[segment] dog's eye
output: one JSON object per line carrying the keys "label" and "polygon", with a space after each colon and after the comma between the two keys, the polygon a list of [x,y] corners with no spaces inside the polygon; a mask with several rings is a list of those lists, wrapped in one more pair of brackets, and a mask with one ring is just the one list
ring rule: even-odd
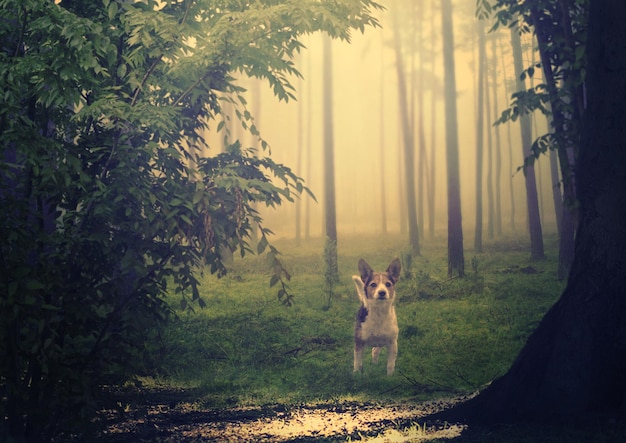
{"label": "dog's eye", "polygon": [[369,286],[374,288],[375,287],[378,285],[374,282],[371,282]]}
{"label": "dog's eye", "polygon": [[388,287],[388,288],[392,286],[391,282],[386,282],[386,287]]}

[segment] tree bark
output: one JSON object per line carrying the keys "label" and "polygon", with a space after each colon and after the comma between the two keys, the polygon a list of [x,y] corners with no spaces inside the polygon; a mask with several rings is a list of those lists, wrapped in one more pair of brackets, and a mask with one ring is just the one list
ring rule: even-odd
{"label": "tree bark", "polygon": [[626,222],[626,113],[622,111],[626,98],[626,41],[623,37],[623,24],[626,20],[626,3],[612,0],[597,0],[590,3],[587,78],[588,104],[583,121],[583,132],[577,172],[580,222],[575,244],[575,254],[566,288],[558,301],[542,320],[507,373],[473,399],[436,417],[488,423],[530,419],[541,420],[582,417],[587,414],[624,411],[626,396],[626,289]]}
{"label": "tree bark", "polygon": [[443,45],[445,96],[447,181],[448,189],[448,275],[464,276],[464,259],[462,221],[460,194],[459,151],[457,113],[457,98],[455,70],[453,24],[451,0],[442,0],[442,35]]}

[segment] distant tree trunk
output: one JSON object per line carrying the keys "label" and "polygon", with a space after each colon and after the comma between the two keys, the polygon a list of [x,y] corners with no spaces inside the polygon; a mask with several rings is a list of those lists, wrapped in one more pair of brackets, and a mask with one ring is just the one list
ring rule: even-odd
{"label": "distant tree trunk", "polygon": [[[297,124],[297,153],[296,168],[298,175],[302,176],[302,164],[305,153],[303,123],[304,104],[301,102],[298,103]],[[300,245],[302,236],[301,232],[302,216],[302,199],[298,198],[295,203],[295,240],[297,245]],[[298,78],[298,91],[302,91],[303,87],[303,82],[301,77]],[[303,59],[299,57],[301,61]]]}
{"label": "distant tree trunk", "polygon": [[[324,87],[323,100],[323,129],[324,151],[324,186],[325,230],[326,237],[335,245],[334,254],[336,254],[337,236],[336,213],[335,178],[334,155],[333,101],[332,53],[331,40],[329,36],[323,35],[323,83]],[[336,256],[329,262],[336,267],[337,260]],[[338,274],[338,269],[329,269],[331,273]]]}
{"label": "distant tree trunk", "polygon": [[444,68],[446,131],[447,185],[448,183],[448,275],[464,276],[464,262],[463,239],[460,190],[458,127],[457,120],[457,99],[455,71],[453,26],[451,0],[442,0],[442,32]]}
{"label": "distant tree trunk", "polygon": [[478,54],[477,97],[476,144],[476,216],[474,246],[474,250],[479,253],[483,252],[482,236],[483,228],[483,177],[484,155],[484,116],[485,112],[484,101],[485,93],[484,89],[485,82],[486,50],[484,24],[482,20],[477,20],[476,24],[478,36]]}
{"label": "distant tree trunk", "polygon": [[[312,137],[312,92],[311,81],[307,82],[307,116],[306,120],[307,124],[306,143],[306,162],[305,160],[306,168],[305,176],[309,187],[311,186],[312,174],[311,167]],[[308,240],[310,236],[311,213],[310,215],[311,198],[305,198],[304,233],[304,237]],[[307,51],[307,78],[312,79],[312,74],[311,51]]]}
{"label": "distant tree trunk", "polygon": [[436,155],[437,151],[436,138],[436,120],[437,113],[435,112],[436,108],[437,95],[437,86],[435,83],[436,62],[437,62],[435,42],[436,42],[437,28],[435,25],[435,11],[437,0],[432,0],[431,5],[431,48],[433,81],[431,85],[431,107],[430,111],[431,125],[430,167],[428,193],[429,221],[429,239],[435,239],[435,220],[436,182]]}
{"label": "distant tree trunk", "polygon": [[580,223],[575,242],[575,254],[566,288],[558,301],[547,313],[518,356],[509,371],[473,399],[435,417],[448,420],[465,419],[469,422],[497,423],[524,420],[545,420],[565,418],[587,419],[589,414],[606,413],[623,414],[626,397],[626,281],[626,192],[626,138],[624,132],[626,117],[623,108],[626,98],[626,40],[623,35],[623,25],[626,21],[626,2],[610,0],[597,0],[590,3],[587,51],[587,75],[586,79],[588,106],[584,116],[577,176],[577,191],[580,204]]}
{"label": "distant tree trunk", "polygon": [[[510,210],[510,228],[512,232],[516,231],[515,221],[516,211],[514,186],[513,183],[513,173],[514,169],[513,162],[513,150],[511,134],[511,122],[506,124],[508,153],[508,169],[509,199],[511,207]],[[502,62],[503,84],[507,98],[511,95],[508,85],[506,75],[507,70],[506,70],[503,46],[502,42],[500,40],[500,58]]]}
{"label": "distant tree trunk", "polygon": [[[501,236],[503,232],[502,229],[501,190],[502,148],[500,134],[500,125],[493,127],[495,138],[495,162],[494,166],[495,202],[495,213],[494,218],[496,235]],[[498,59],[497,54],[497,46],[496,44],[497,34],[493,34],[491,39],[492,47],[492,65],[491,67],[494,116],[498,115],[499,108],[498,99],[498,90],[497,63]],[[489,121],[490,126],[493,123]]]}
{"label": "distant tree trunk", "polygon": [[409,111],[407,99],[408,93],[406,83],[397,17],[397,9],[394,9],[394,46],[396,58],[396,68],[398,84],[398,91],[400,119],[403,137],[404,155],[404,168],[405,186],[407,209],[407,218],[409,234],[409,243],[411,250],[414,255],[420,255],[419,233],[418,229],[416,203],[414,157],[414,140],[412,127],[409,118]]}
{"label": "distant tree trunk", "polygon": [[427,181],[428,179],[426,147],[424,120],[425,116],[424,109],[424,58],[423,35],[423,1],[421,0],[413,4],[417,6],[416,25],[418,28],[418,34],[417,39],[419,47],[419,62],[417,92],[418,111],[417,122],[418,158],[418,192],[417,196],[418,202],[418,226],[421,238],[424,239],[424,205],[426,198]]}
{"label": "distant tree trunk", "polygon": [[[385,171],[385,161],[387,144],[385,138],[385,108],[384,104],[385,100],[385,78],[384,74],[385,68],[385,60],[384,56],[385,50],[383,29],[381,29],[381,38],[380,71],[379,73],[380,77],[379,93],[380,97],[379,122],[380,139],[379,140],[380,170]],[[386,182],[388,179],[385,174],[381,174],[380,178],[381,200],[380,198],[381,208],[381,229],[383,234],[387,233],[387,209],[386,205],[387,201],[386,194]]]}
{"label": "distant tree trunk", "polygon": [[[531,260],[540,260],[545,258],[541,223],[540,218],[538,197],[534,166],[532,165],[526,165],[524,169],[524,175],[526,191],[527,211],[530,232],[531,254]],[[519,31],[511,28],[512,45],[516,78],[516,82],[518,91],[525,90],[524,81],[520,79],[520,75],[523,71],[522,52]],[[528,158],[531,154],[532,135],[530,115],[524,114],[520,116],[520,125],[522,142],[522,146],[524,159]]]}
{"label": "distant tree trunk", "polygon": [[[487,174],[486,178],[487,192],[487,206],[488,210],[487,229],[487,238],[493,240],[494,238],[494,225],[495,221],[494,196],[494,172],[493,151],[491,106],[489,80],[489,62],[486,53],[486,40],[485,43],[485,57],[484,64],[485,78],[484,82],[485,86],[485,111],[487,123],[486,127],[487,143]],[[484,35],[484,27],[482,31]]]}
{"label": "distant tree trunk", "polygon": [[554,150],[550,150],[549,159],[550,157],[550,166],[552,190],[553,200],[555,211],[557,231],[561,239],[563,204],[560,179],[558,169],[558,160],[556,152]]}

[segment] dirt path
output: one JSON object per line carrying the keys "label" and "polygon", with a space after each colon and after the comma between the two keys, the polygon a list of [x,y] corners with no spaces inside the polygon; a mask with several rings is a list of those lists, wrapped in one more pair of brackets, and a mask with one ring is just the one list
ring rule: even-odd
{"label": "dirt path", "polygon": [[418,427],[416,420],[448,407],[464,398],[456,399],[416,404],[383,405],[358,403],[341,403],[288,407],[282,406],[204,410],[185,402],[176,404],[156,403],[123,412],[111,410],[101,412],[107,424],[105,432],[100,436],[100,441],[115,442],[269,442],[345,441],[349,437],[353,440],[401,442],[406,441],[422,441],[438,438],[454,438],[462,432],[461,426],[440,426]]}

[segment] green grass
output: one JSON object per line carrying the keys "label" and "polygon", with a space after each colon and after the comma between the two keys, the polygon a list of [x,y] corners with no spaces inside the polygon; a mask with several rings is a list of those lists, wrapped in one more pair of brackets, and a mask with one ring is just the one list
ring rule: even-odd
{"label": "green grass", "polygon": [[[384,270],[392,259],[403,255],[403,241],[399,238],[356,238],[340,240],[338,247],[341,282],[337,284],[329,309],[324,277],[323,241],[317,240],[298,245],[291,241],[276,242],[284,263],[292,275],[290,287],[295,296],[295,305],[287,309],[277,300],[275,288],[269,288],[269,276],[262,256],[235,260],[230,273],[220,280],[210,275],[203,276],[201,292],[208,308],[176,312],[178,318],[160,333],[147,353],[154,381],[165,386],[195,388],[204,407],[333,402],[347,400],[375,402],[424,400],[475,390],[505,372],[540,319],[561,293],[564,284],[556,280],[556,239],[546,241],[548,260],[530,263],[528,250],[523,241],[512,239],[488,245],[482,254],[466,253],[467,278],[461,279],[447,278],[446,244],[424,244],[422,256],[413,258],[409,279],[404,275],[398,286],[397,314],[400,327],[399,352],[395,376],[386,377],[384,364],[373,365],[370,358],[364,359],[364,375],[352,374],[352,351],[353,329],[358,300],[351,279],[361,256],[377,270]],[[180,306],[180,299],[172,295],[171,306]]]}

